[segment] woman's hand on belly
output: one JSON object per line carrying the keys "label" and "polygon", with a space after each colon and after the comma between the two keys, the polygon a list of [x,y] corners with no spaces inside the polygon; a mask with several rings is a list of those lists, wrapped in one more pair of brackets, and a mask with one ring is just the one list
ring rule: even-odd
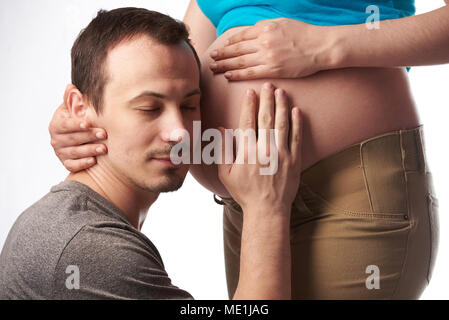
{"label": "woman's hand on belly", "polygon": [[334,69],[339,58],[335,43],[337,38],[332,34],[333,27],[318,26],[287,18],[279,18],[277,19],[261,20],[253,26],[248,27],[229,37],[223,46],[211,52],[211,56],[214,60],[209,66],[214,73],[225,73],[225,77],[229,80],[244,80],[266,78],[298,78],[308,76],[321,70]]}
{"label": "woman's hand on belly", "polygon": [[[213,70],[219,72],[227,72],[229,80],[243,80],[265,78],[297,78],[307,76],[322,70],[356,67],[378,67],[385,68],[411,66],[422,66],[449,63],[449,39],[446,34],[449,27],[449,6],[445,6],[424,14],[380,21],[378,27],[370,27],[365,23],[334,26],[316,26],[292,19],[284,18],[263,20],[231,36],[228,44],[224,43],[216,51],[214,57],[216,66]],[[416,50],[416,48],[425,48],[428,50]]]}

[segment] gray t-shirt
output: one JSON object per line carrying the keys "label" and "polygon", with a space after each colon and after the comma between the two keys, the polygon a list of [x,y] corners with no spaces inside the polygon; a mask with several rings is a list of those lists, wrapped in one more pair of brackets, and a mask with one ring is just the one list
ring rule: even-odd
{"label": "gray t-shirt", "polygon": [[150,240],[127,221],[124,215],[117,207],[84,184],[74,181],[65,181],[52,187],[50,192],[26,210],[20,215],[10,231],[0,255],[0,299],[193,299],[190,294],[173,285],[165,270],[161,257],[157,249]]}

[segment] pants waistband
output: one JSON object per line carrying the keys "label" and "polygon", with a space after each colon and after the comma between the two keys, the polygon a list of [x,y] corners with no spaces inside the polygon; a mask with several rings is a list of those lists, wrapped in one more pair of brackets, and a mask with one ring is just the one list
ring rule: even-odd
{"label": "pants waistband", "polygon": [[[423,125],[410,129],[391,131],[362,141],[349,146],[327,157],[320,160],[302,172],[301,179],[304,183],[311,183],[317,175],[324,176],[323,170],[330,174],[348,167],[352,167],[356,164],[363,166],[367,165],[366,160],[368,152],[372,161],[389,161],[389,164],[393,164],[402,167],[407,171],[411,171],[428,172],[427,163],[425,156],[425,151],[423,131]],[[401,150],[401,154],[394,153],[394,150]]]}
{"label": "pants waistband", "polygon": [[[320,160],[302,172],[298,196],[307,197],[310,190],[329,199],[339,199],[344,202],[345,194],[353,194],[360,191],[362,187],[368,189],[368,195],[365,201],[360,200],[360,204],[355,204],[359,210],[370,212],[382,210],[382,200],[389,194],[383,194],[382,185],[389,182],[397,184],[403,180],[403,171],[412,171],[425,172],[429,171],[425,154],[423,124],[417,127],[392,131],[369,138],[349,146],[327,157]],[[214,200],[218,203],[224,205],[231,205],[237,209],[241,210],[236,202],[231,198],[223,198],[219,199],[214,194]],[[397,204],[398,210],[402,210],[405,204]]]}

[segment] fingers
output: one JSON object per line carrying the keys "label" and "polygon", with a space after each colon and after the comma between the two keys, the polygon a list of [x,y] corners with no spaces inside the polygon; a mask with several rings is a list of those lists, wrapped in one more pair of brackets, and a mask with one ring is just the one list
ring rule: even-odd
{"label": "fingers", "polygon": [[77,119],[72,117],[67,109],[63,103],[57,109],[49,125],[49,131],[52,136],[56,134],[63,134],[72,132],[76,132],[86,130],[90,127],[90,125],[87,119]]}
{"label": "fingers", "polygon": [[68,159],[74,160],[92,157],[99,155],[105,154],[107,151],[107,147],[103,144],[86,144],[81,146],[61,148],[56,151],[58,157],[63,160]]}
{"label": "fingers", "polygon": [[60,129],[60,123],[64,121],[64,119],[70,118],[70,114],[65,104],[63,102],[56,110],[49,124],[48,128],[50,135],[56,134],[59,133]]}
{"label": "fingers", "polygon": [[256,41],[251,40],[222,47],[212,51],[210,54],[210,57],[217,61],[230,58],[248,54],[254,53],[258,51]]}
{"label": "fingers", "polygon": [[221,161],[218,166],[218,176],[221,182],[222,182],[226,179],[230,172],[232,167],[232,162],[231,164],[226,162],[226,139],[225,130],[222,126],[217,129],[221,131],[220,132],[222,137],[222,154]]}
{"label": "fingers", "polygon": [[253,89],[248,89],[243,100],[240,117],[239,124],[239,128],[244,131],[248,129],[256,130],[256,121],[255,117],[256,111],[256,95]]}
{"label": "fingers", "polygon": [[292,121],[291,122],[291,129],[290,150],[293,162],[296,164],[299,164],[301,159],[302,133],[303,135],[303,122],[301,113],[299,107],[293,107],[291,114]]}
{"label": "fingers", "polygon": [[77,132],[85,130],[88,130],[91,125],[88,119],[79,119],[72,117],[65,103],[62,103],[56,110],[53,116],[48,128],[51,135],[57,134],[61,134],[72,132]]}
{"label": "fingers", "polygon": [[210,69],[215,73],[220,73],[228,71],[233,70],[243,69],[256,66],[261,64],[258,58],[258,55],[253,53],[254,54],[249,54],[237,57],[227,59],[220,61],[212,62],[210,65]]}
{"label": "fingers", "polygon": [[56,110],[54,116],[54,118],[56,118],[60,117],[65,118],[70,117],[70,112],[66,104],[63,102]]}
{"label": "fingers", "polygon": [[270,129],[273,129],[274,125],[275,115],[275,107],[274,86],[270,83],[265,83],[262,88],[260,95],[260,99],[258,115],[258,130],[259,134],[258,138],[259,140],[258,142],[261,152],[265,151],[265,156],[269,156],[270,145]]}
{"label": "fingers", "polygon": [[289,152],[288,138],[289,140],[289,108],[287,95],[285,93],[282,89],[277,89],[275,92],[275,98],[276,102],[275,111],[275,128],[277,133],[276,140],[276,144],[279,151],[284,152]]}
{"label": "fingers", "polygon": [[66,118],[59,118],[56,122],[51,124],[50,131],[50,133],[55,134],[63,134],[88,130],[88,125],[86,121],[84,121],[70,117]]}
{"label": "fingers", "polygon": [[248,154],[252,152],[255,147],[252,143],[245,144],[245,136],[248,136],[249,140],[251,135],[255,136],[256,124],[256,110],[257,106],[256,101],[256,92],[252,89],[248,89],[243,100],[240,116],[239,125],[240,133],[238,137],[237,152],[236,158],[238,163],[246,163],[248,159]]}
{"label": "fingers", "polygon": [[70,159],[63,161],[63,164],[67,170],[74,173],[88,168],[96,164],[96,159],[94,158],[86,158],[82,159],[72,160]]}
{"label": "fingers", "polygon": [[51,141],[51,145],[56,149],[70,147],[79,146],[83,144],[95,142],[99,140],[104,140],[107,136],[106,131],[103,129],[97,128],[93,128],[86,131],[68,133],[64,134],[58,134],[52,137]]}
{"label": "fingers", "polygon": [[247,80],[251,80],[265,78],[273,78],[272,74],[268,70],[267,66],[263,65],[256,65],[256,66],[235,70],[230,71],[226,71],[224,75],[227,80],[232,81]]}
{"label": "fingers", "polygon": [[259,28],[260,27],[255,25],[255,26],[250,27],[243,30],[233,35],[229,38],[227,40],[225,43],[225,46],[232,45],[238,42],[248,40],[252,40],[257,38],[260,32]]}
{"label": "fingers", "polygon": [[[274,86],[270,83],[265,83],[262,88],[260,95],[260,99],[258,117],[258,129],[272,129],[274,124],[275,114],[274,106],[275,108]],[[281,89],[277,89],[277,91]]]}

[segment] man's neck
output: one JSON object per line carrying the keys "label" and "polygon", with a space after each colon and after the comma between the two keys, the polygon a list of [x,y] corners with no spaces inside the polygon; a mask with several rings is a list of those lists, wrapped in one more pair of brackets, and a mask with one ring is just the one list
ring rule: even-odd
{"label": "man's neck", "polygon": [[159,194],[143,190],[120,178],[110,170],[108,170],[103,166],[98,164],[90,168],[76,173],[72,173],[65,179],[77,181],[86,185],[112,203],[123,212],[127,219],[136,229],[140,230],[146,217],[148,211],[151,205],[157,198]]}

